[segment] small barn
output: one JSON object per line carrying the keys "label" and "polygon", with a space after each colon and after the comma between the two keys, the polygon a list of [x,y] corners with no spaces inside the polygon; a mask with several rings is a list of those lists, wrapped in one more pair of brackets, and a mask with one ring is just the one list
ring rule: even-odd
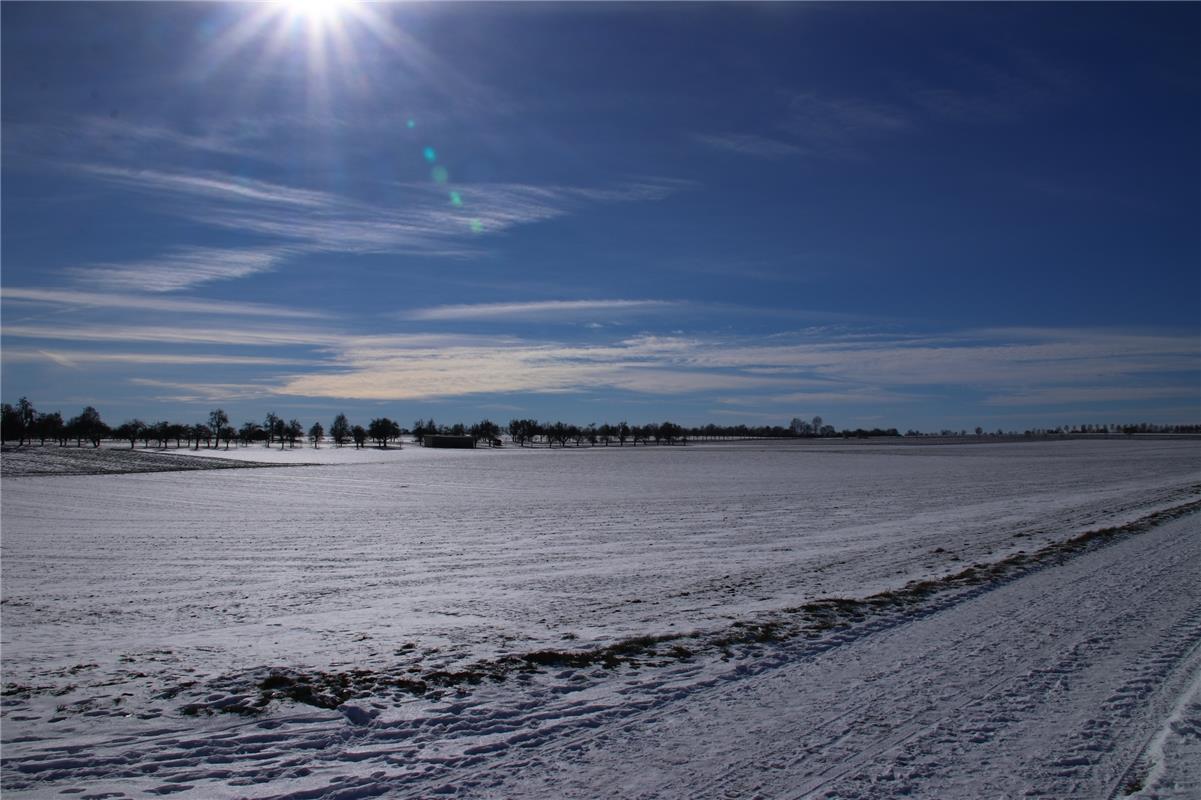
{"label": "small barn", "polygon": [[426,447],[443,448],[475,448],[475,439],[469,435],[426,434],[422,436],[422,445]]}

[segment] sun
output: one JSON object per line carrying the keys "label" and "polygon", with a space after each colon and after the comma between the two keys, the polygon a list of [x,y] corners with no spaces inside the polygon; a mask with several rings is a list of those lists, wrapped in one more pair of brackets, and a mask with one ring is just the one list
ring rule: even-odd
{"label": "sun", "polygon": [[346,11],[350,4],[348,0],[276,0],[289,17],[306,21],[313,25],[322,26],[337,21]]}
{"label": "sun", "polygon": [[203,76],[222,74],[224,65],[237,63],[240,80],[236,83],[242,95],[233,99],[253,104],[252,94],[264,85],[255,77],[285,74],[303,82],[306,101],[314,111],[328,110],[339,93],[368,91],[371,87],[361,63],[364,51],[383,47],[416,73],[427,73],[425,50],[393,21],[389,4],[341,0],[271,0],[263,2],[222,6],[235,11],[209,38],[198,56],[198,69]]}

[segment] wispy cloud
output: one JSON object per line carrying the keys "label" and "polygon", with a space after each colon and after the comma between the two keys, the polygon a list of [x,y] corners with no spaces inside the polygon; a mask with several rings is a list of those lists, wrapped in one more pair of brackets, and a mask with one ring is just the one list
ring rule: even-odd
{"label": "wispy cloud", "polygon": [[468,395],[477,393],[579,391],[608,387],[651,393],[668,386],[674,392],[776,387],[770,395],[760,395],[760,403],[813,402],[877,403],[912,402],[917,387],[945,387],[996,392],[1076,382],[1120,388],[1138,376],[1157,373],[1192,376],[1198,359],[1198,345],[1189,337],[1119,334],[1063,330],[1032,342],[1024,332],[1002,339],[1002,332],[957,334],[936,338],[896,337],[892,339],[814,336],[782,341],[678,336],[641,336],[602,345],[569,345],[513,339],[496,342],[483,337],[461,339],[450,347],[399,342],[345,342],[331,359],[348,368],[315,376],[293,376],[280,387],[284,393],[379,399]]}
{"label": "wispy cloud", "polygon": [[1188,386],[1098,386],[1076,387],[1048,387],[992,396],[984,400],[987,405],[1002,406],[1051,405],[1108,403],[1118,401],[1143,401],[1186,397],[1194,399],[1197,404],[1193,410],[1201,414],[1201,385]]}
{"label": "wispy cloud", "polygon": [[694,134],[693,138],[700,143],[716,149],[768,159],[792,157],[809,153],[806,149],[792,143],[753,133],[706,133],[704,134]]}
{"label": "wispy cloud", "polygon": [[225,200],[258,202],[297,208],[325,208],[340,201],[336,196],[323,192],[304,189],[212,171],[190,173],[128,168],[98,164],[81,164],[77,168],[96,177],[143,191],[185,194]]}
{"label": "wispy cloud", "polygon": [[31,162],[42,165],[57,164],[76,158],[81,151],[97,157],[133,163],[145,163],[148,158],[160,158],[169,161],[198,156],[230,156],[242,158],[270,155],[270,150],[256,150],[245,137],[234,134],[234,130],[244,131],[249,127],[245,118],[230,126],[211,125],[209,130],[192,132],[176,129],[157,120],[136,120],[91,114],[50,114],[38,120],[4,120],[5,152],[18,157],[18,162]]}
{"label": "wispy cloud", "polygon": [[789,385],[788,379],[691,368],[659,359],[648,358],[635,347],[579,347],[520,341],[497,343],[484,336],[467,343],[439,348],[411,347],[387,348],[376,346],[363,349],[349,341],[333,360],[347,368],[318,374],[293,376],[277,389],[281,394],[362,399],[421,399],[482,394],[529,392],[550,393],[575,392],[612,388],[651,394],[665,394]]}
{"label": "wispy cloud", "polygon": [[933,122],[999,123],[1019,120],[1035,110],[1078,96],[1083,89],[1080,78],[1067,68],[1035,53],[1018,50],[992,61],[975,55],[941,54],[947,68],[940,73],[951,77],[939,84],[907,79],[898,80],[899,92],[885,97],[831,96],[809,91],[791,94],[777,124],[769,136],[760,131],[731,131],[692,134],[695,140],[710,147],[756,157],[777,159],[798,156],[841,159],[862,159],[872,143],[886,137],[909,133]]}
{"label": "wispy cloud", "polygon": [[812,93],[803,93],[790,96],[775,133],[769,136],[759,132],[737,131],[694,133],[692,139],[712,148],[760,158],[778,159],[802,156],[820,158],[862,158],[864,144],[878,138],[905,132],[914,126],[913,114],[901,106],[863,98],[831,98]]}
{"label": "wispy cloud", "polygon": [[[321,318],[325,315],[315,310],[289,308],[264,304],[173,298],[132,294],[121,294],[48,288],[4,286],[0,291],[0,296],[6,301],[47,304],[80,308],[108,308],[160,312],[179,312],[197,314],[249,317],[304,318],[311,319]],[[3,332],[10,336],[19,327],[4,325]]]}
{"label": "wispy cloud", "polygon": [[699,188],[699,184],[692,180],[658,177],[629,178],[611,186],[593,187],[574,187],[568,186],[542,187],[541,191],[548,192],[553,196],[559,193],[565,197],[574,197],[591,202],[604,203],[614,203],[656,201],[665,199],[678,192]]}
{"label": "wispy cloud", "polygon": [[100,364],[157,365],[214,365],[237,366],[293,366],[313,363],[311,359],[282,358],[266,356],[250,356],[219,353],[209,354],[191,354],[175,352],[149,353],[127,352],[105,352],[90,350],[69,350],[42,348],[22,348],[4,347],[4,361],[34,363],[48,361],[64,366],[75,368]]}
{"label": "wispy cloud", "polygon": [[132,154],[134,148],[144,148],[149,145],[161,145],[182,151],[237,156],[252,156],[256,152],[237,139],[216,130],[199,133],[184,132],[162,124],[135,121],[105,116],[85,115],[59,126],[68,128],[74,136],[84,135],[94,142],[106,141],[114,149]]}
{"label": "wispy cloud", "polygon": [[[921,395],[884,390],[876,387],[855,387],[840,383],[833,384],[842,388],[836,390],[822,389],[767,395],[739,397],[725,397],[718,399],[721,404],[736,406],[763,406],[778,405],[782,406],[847,405],[873,405],[916,402],[923,399]],[[823,382],[827,388],[832,382]]]}
{"label": "wispy cloud", "polygon": [[[154,353],[144,354],[132,347],[112,361],[151,365],[166,352],[199,345],[287,347],[298,368],[264,363],[263,382],[236,391],[307,397],[376,400],[428,399],[492,394],[590,392],[614,389],[637,394],[710,395],[721,406],[751,411],[799,406],[882,408],[959,392],[985,396],[985,406],[1081,405],[1096,409],[1107,403],[1152,403],[1171,398],[1198,398],[1196,365],[1201,361],[1201,347],[1193,336],[1106,329],[998,329],[922,335],[870,330],[858,334],[821,329],[756,338],[709,335],[643,335],[596,343],[577,343],[513,336],[425,333],[358,335],[278,324],[219,326],[195,324],[173,326],[16,324],[3,326],[6,351],[16,350],[22,359],[46,358],[67,365],[82,361],[83,344],[98,342],[154,343]],[[527,318],[656,309],[655,301],[609,300],[605,301],[560,301],[437,307],[414,312],[414,321],[453,321]],[[76,341],[80,347],[51,347],[47,341]],[[215,355],[181,350],[201,363]],[[13,340],[35,340],[12,348]],[[202,395],[181,390],[177,397]]]}
{"label": "wispy cloud", "polygon": [[447,185],[394,183],[386,200],[367,203],[337,194],[215,172],[171,172],[90,164],[76,167],[87,175],[168,200],[161,209],[193,221],[274,241],[258,249],[224,252],[195,248],[132,264],[106,265],[88,277],[133,283],[141,271],[149,272],[151,284],[169,290],[164,263],[183,262],[189,278],[212,280],[276,268],[287,255],[311,252],[367,253],[410,253],[462,257],[480,254],[485,238],[520,226],[546,221],[580,211],[589,204],[657,201],[693,186],[691,182],[665,178],[637,178],[607,186],[591,187],[505,183],[484,183]]}
{"label": "wispy cloud", "polygon": [[[505,183],[469,184],[441,187],[430,184],[392,184],[390,201],[366,203],[338,194],[213,171],[138,169],[107,164],[78,164],[73,167],[87,176],[162,199],[160,210],[196,222],[268,240],[269,244],[236,248],[184,246],[153,257],[69,267],[65,274],[81,285],[128,292],[170,293],[217,281],[237,279],[282,268],[290,258],[312,253],[417,253],[428,256],[469,257],[481,254],[485,237],[579,211],[588,204],[656,201],[694,185],[686,181],[642,177],[602,187],[546,186]],[[99,307],[260,316],[320,316],[312,312],[276,309],[266,305],[138,298],[131,294],[102,294],[43,289],[5,289],[5,299]],[[139,134],[151,138],[169,138],[168,132],[156,130]]]}
{"label": "wispy cloud", "polygon": [[189,403],[198,402],[226,402],[257,399],[272,396],[270,388],[257,384],[213,383],[198,383],[178,382],[139,378],[132,378],[129,383],[162,392],[154,395],[152,399],[165,402]]}
{"label": "wispy cloud", "polygon": [[344,336],[320,332],[311,329],[267,327],[209,327],[190,325],[116,325],[98,324],[84,325],[6,324],[1,328],[5,338],[86,342],[151,342],[167,344],[214,344],[248,346],[308,346],[313,347],[337,345],[345,340]]}
{"label": "wispy cloud", "polygon": [[801,136],[824,141],[852,134],[871,134],[897,132],[913,126],[911,115],[899,106],[875,100],[850,97],[834,98],[822,97],[815,93],[794,94],[789,103],[789,119],[785,127]]}
{"label": "wispy cloud", "polygon": [[221,248],[189,247],[166,253],[159,257],[124,263],[106,263],[68,269],[68,274],[79,282],[113,289],[138,290],[159,293],[177,291],[210,282],[240,278],[276,269],[292,251],[282,247],[233,249]]}
{"label": "wispy cloud", "polygon": [[289,240],[317,251],[418,253],[466,256],[480,251],[482,237],[503,232],[519,226],[551,220],[580,210],[587,203],[612,203],[660,200],[686,185],[675,181],[643,181],[609,187],[594,188],[503,183],[457,184],[452,187],[460,201],[456,206],[447,190],[424,184],[395,184],[393,202],[368,206],[344,198],[332,202],[301,216],[264,206],[247,210],[223,207],[197,209],[190,213],[197,220],[233,230]]}
{"label": "wispy cloud", "polygon": [[413,310],[402,314],[406,319],[426,321],[520,319],[581,318],[594,313],[619,314],[661,311],[682,304],[674,301],[613,299],[609,300],[564,300],[454,305],[447,305]]}
{"label": "wispy cloud", "polygon": [[1102,378],[1113,380],[1157,372],[1194,373],[1201,348],[1192,337],[1143,335],[1081,330],[1045,331],[1040,339],[1032,341],[1028,331],[1010,333],[1000,330],[921,339],[814,340],[765,344],[697,341],[688,351],[688,364],[713,368],[775,368],[792,367],[816,377],[850,381],[860,385],[908,386],[949,385],[984,387],[1019,387],[1037,383],[1089,382]]}
{"label": "wispy cloud", "polygon": [[907,86],[907,95],[912,98],[917,107],[936,117],[958,122],[981,123],[1011,122],[1023,119],[1032,112],[1057,102],[1076,98],[1086,89],[1079,77],[1067,67],[1030,52],[1021,50],[1007,53],[1003,58],[989,59],[980,55],[942,54],[947,67],[941,74],[949,77],[939,85],[919,85],[911,83]]}
{"label": "wispy cloud", "polygon": [[790,99],[786,118],[781,127],[790,133],[797,145],[817,155],[830,158],[861,158],[865,145],[879,138],[906,132],[914,126],[912,114],[900,106],[864,98],[826,98],[813,93],[796,94]]}

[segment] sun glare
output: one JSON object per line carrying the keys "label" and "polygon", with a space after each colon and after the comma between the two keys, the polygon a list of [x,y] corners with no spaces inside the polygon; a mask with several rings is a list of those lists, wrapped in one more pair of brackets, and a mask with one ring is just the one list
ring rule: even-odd
{"label": "sun glare", "polygon": [[[253,95],[281,74],[281,66],[292,79],[303,81],[306,104],[313,113],[326,113],[338,94],[370,92],[373,86],[361,63],[364,53],[385,52],[401,66],[416,75],[428,76],[431,72],[429,54],[393,21],[389,4],[349,0],[272,0],[255,4],[233,6],[238,12],[225,27],[219,28],[208,39],[197,68],[204,76],[219,76],[226,64],[236,64],[242,79],[237,82],[241,95],[237,100],[253,105]],[[444,80],[444,69],[433,77]]]}
{"label": "sun glare", "polygon": [[345,9],[348,0],[279,0],[279,3],[291,17],[303,19],[314,24],[325,24],[337,19]]}

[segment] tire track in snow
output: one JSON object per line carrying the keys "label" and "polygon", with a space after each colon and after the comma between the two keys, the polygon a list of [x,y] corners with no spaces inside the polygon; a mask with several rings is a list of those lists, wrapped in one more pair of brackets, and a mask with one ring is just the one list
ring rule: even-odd
{"label": "tire track in snow", "polygon": [[[939,617],[958,613],[965,604],[984,602],[1003,586],[1061,570],[1051,565],[1029,575],[936,600],[916,613],[897,612],[816,643],[803,643],[747,661],[725,675],[705,675],[695,666],[623,690],[599,703],[572,699],[544,704],[536,698],[503,712],[484,710],[480,719],[472,719],[478,704],[464,701],[405,725],[348,729],[339,715],[312,715],[307,722],[261,731],[245,726],[208,735],[171,736],[147,754],[144,742],[128,741],[132,749],[86,760],[50,757],[21,764],[40,782],[100,777],[133,781],[162,770],[177,781],[221,779],[231,786],[255,787],[295,781],[306,785],[311,774],[340,773],[337,791],[366,797],[377,790],[400,796],[425,796],[435,787],[456,794],[488,793],[487,784],[501,775],[536,769],[555,759],[566,762],[648,725],[661,724],[683,700],[703,706],[768,682],[784,680],[797,669],[829,662],[879,636],[904,637],[907,627],[938,624]],[[760,748],[751,770],[793,774],[806,765],[812,792],[856,770],[883,753],[934,727],[953,711],[966,708],[1018,678],[1034,675],[1061,676],[1092,653],[1079,652],[1097,638],[1081,634],[1063,662],[1028,673],[1004,663],[933,699],[922,692],[931,664],[966,649],[974,659],[992,665],[998,642],[972,645],[975,628],[966,628],[955,639],[894,661],[887,673],[921,676],[900,686],[880,687],[887,674],[868,675],[861,688],[838,695],[837,712],[819,721],[804,719],[803,727],[772,739],[790,743],[782,749]],[[1146,575],[1135,570],[1125,578],[1131,592],[1146,594],[1145,610],[1159,606],[1175,589],[1161,571]],[[1091,586],[1097,570],[1074,576],[1059,586],[1086,606],[1104,604],[1112,586]],[[748,787],[746,768],[706,779],[712,796],[739,795]],[[408,773],[360,777],[345,774],[349,765],[374,761],[386,766],[408,761]],[[1046,625],[1063,612],[1060,608],[1023,607],[1018,616],[1030,630]],[[337,796],[331,783],[270,796],[295,798]],[[204,765],[226,761],[231,767],[205,772]],[[430,744],[449,743],[450,751],[443,757]],[[296,760],[295,751],[312,753],[315,758]],[[1046,690],[1030,684],[1028,694]],[[754,714],[740,723],[754,725]]]}
{"label": "tire track in snow", "polygon": [[[1138,584],[1128,584],[1118,597],[1139,599],[1128,608],[1106,596],[1114,589],[1102,583],[1079,595],[1079,603],[1088,610],[1077,614],[1061,611],[1053,640],[1060,657],[1027,672],[1013,675],[1001,686],[991,688],[960,710],[967,714],[948,714],[918,738],[923,740],[899,749],[893,760],[906,765],[921,781],[896,781],[885,793],[858,786],[853,796],[875,797],[914,792],[947,766],[939,761],[947,752],[990,751],[988,759],[1008,758],[1013,773],[1026,776],[1024,786],[989,787],[989,792],[1034,797],[1101,797],[1106,776],[1126,763],[1132,718],[1130,696],[1145,704],[1154,691],[1172,697],[1180,676],[1189,674],[1201,626],[1201,596],[1163,578],[1189,566],[1178,555],[1163,569],[1138,575],[1135,563],[1127,563],[1124,578],[1139,578]],[[1057,703],[1066,716],[1081,706],[1072,702],[1095,685],[1084,706],[1100,705],[1095,716],[1075,721],[1060,738],[1047,741],[1055,754],[1031,759],[1029,750],[1015,749],[1014,741],[1028,743],[1031,725],[1022,721]],[[1142,669],[1137,656],[1121,652],[1120,643],[1143,629],[1157,632],[1153,647],[1138,654],[1149,667]],[[1029,617],[1020,628],[1035,631],[1037,617]],[[1118,668],[1135,671],[1135,676],[1122,682]],[[1178,615],[1170,626],[1156,624],[1164,617],[1171,618]],[[1098,620],[1098,600],[1107,603]],[[1158,714],[1150,707],[1145,714],[1151,720]],[[1106,696],[1105,690],[1117,680],[1121,682]],[[847,791],[845,786],[835,786],[833,794]]]}
{"label": "tire track in snow", "polygon": [[[815,724],[808,716],[756,743],[747,762],[735,764],[725,775],[707,772],[684,793],[672,789],[683,770],[666,770],[670,777],[658,783],[645,778],[621,787],[623,796],[748,796],[757,792],[790,797],[891,797],[908,792],[922,795],[924,786],[941,779],[948,788],[971,778],[946,761],[956,748],[981,750],[1011,727],[1028,734],[1030,717],[1046,705],[1047,695],[1116,647],[1105,643],[1123,631],[1138,631],[1174,609],[1178,618],[1165,630],[1155,630],[1159,641],[1148,653],[1149,669],[1113,688],[1106,709],[1114,718],[1104,730],[1106,747],[1127,736],[1131,727],[1121,702],[1131,694],[1146,694],[1151,686],[1175,686],[1168,678],[1188,672],[1189,650],[1197,641],[1201,599],[1181,587],[1180,572],[1185,569],[1201,585],[1196,566],[1201,560],[1194,517],[1170,525],[1192,525],[1185,554],[1174,541],[1115,565],[1112,551],[1082,556],[1100,564],[1063,586],[1055,586],[1058,570],[1048,570],[1020,579],[1007,587],[1020,605],[999,629],[988,632],[997,643],[975,654],[986,661],[1006,646],[1006,635],[1049,626],[1048,642],[1059,642],[1059,649],[1032,666],[1019,646],[1011,666],[986,673],[970,669],[959,678],[967,683],[947,692],[944,665],[977,634],[975,625],[958,628],[958,637],[896,664],[890,675],[903,678],[883,692],[870,687],[890,677],[880,672],[862,685],[870,696]],[[1058,764],[1035,765],[1025,784],[1047,780],[1045,796],[1095,797],[1106,776],[1095,774],[1102,759],[1076,761],[1073,744],[1096,747],[1103,731],[1086,729],[1076,740],[1056,741]],[[568,785],[566,796],[588,796],[589,761],[547,751],[536,762],[515,762],[513,766],[546,770],[557,757],[570,765],[539,785],[531,778],[491,788],[497,770],[515,774],[504,764],[493,764],[493,776],[480,776],[479,783],[456,781],[460,794],[489,796],[520,795]],[[625,732],[640,746],[619,747],[615,760],[657,750],[651,731],[683,724],[675,710],[667,709],[624,722],[619,730],[608,730],[572,743],[574,749],[591,742],[599,749]],[[722,703],[741,690],[736,684],[689,696],[689,704],[712,710],[685,716],[703,728],[709,715],[734,728],[753,729],[773,709],[761,699],[751,712],[733,719]],[[1064,613],[1064,605],[1030,609],[1020,602],[1021,592],[1011,587],[1029,581],[1040,583],[1052,596],[1080,602],[1081,614]],[[986,594],[912,624],[932,628],[943,626],[945,616],[963,616],[965,605],[977,606],[975,619],[985,618],[994,599]],[[747,681],[767,684],[781,675],[805,674],[809,687],[822,681],[820,657],[805,665],[795,665]],[[853,645],[826,662],[853,669]],[[1010,749],[1011,766],[1019,768],[1031,760],[1028,752]],[[798,771],[824,761],[831,763],[798,784]],[[827,698],[833,706],[862,691],[845,688]],[[1110,773],[1123,758],[1100,748]],[[889,640],[905,639],[908,625],[887,633]],[[1139,600],[1137,615],[1127,616],[1126,602]],[[940,788],[927,796],[957,796]],[[972,660],[958,655],[961,673]],[[1102,678],[1113,658],[1099,662]],[[788,775],[787,780],[772,782],[771,773]],[[962,721],[958,712],[975,709]],[[573,783],[572,771],[586,775]],[[1073,560],[1064,569],[1080,568]]]}

